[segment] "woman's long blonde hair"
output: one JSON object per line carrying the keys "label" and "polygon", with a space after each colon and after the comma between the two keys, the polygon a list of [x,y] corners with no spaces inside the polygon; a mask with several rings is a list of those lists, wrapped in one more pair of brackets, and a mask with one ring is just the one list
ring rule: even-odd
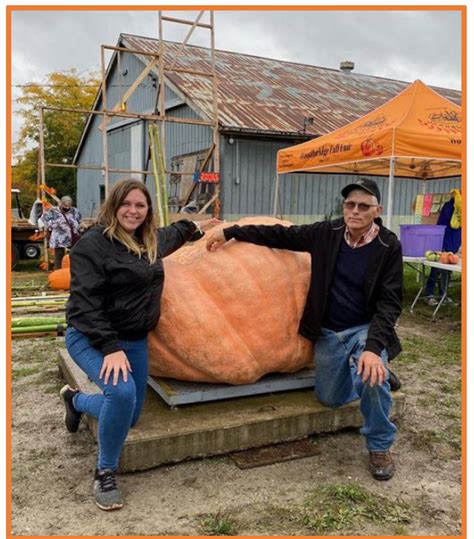
{"label": "woman's long blonde hair", "polygon": [[[144,253],[152,265],[157,259],[158,247],[157,236],[151,197],[149,192],[145,185],[140,181],[132,178],[128,178],[120,181],[114,185],[105,201],[101,207],[97,219],[97,224],[105,227],[104,233],[110,240],[117,240],[126,246],[129,251],[134,253],[141,257]],[[130,192],[136,189],[140,190],[146,198],[148,207],[147,215],[144,221],[137,229],[133,235],[126,232],[120,225],[117,218],[117,212],[125,199]]]}

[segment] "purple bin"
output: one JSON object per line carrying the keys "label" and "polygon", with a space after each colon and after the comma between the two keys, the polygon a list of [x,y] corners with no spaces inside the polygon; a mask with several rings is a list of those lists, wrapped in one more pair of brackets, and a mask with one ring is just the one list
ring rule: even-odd
{"label": "purple bin", "polygon": [[402,247],[402,256],[423,257],[427,250],[438,251],[442,250],[444,235],[446,226],[441,225],[408,224],[410,225],[400,225],[400,240]]}

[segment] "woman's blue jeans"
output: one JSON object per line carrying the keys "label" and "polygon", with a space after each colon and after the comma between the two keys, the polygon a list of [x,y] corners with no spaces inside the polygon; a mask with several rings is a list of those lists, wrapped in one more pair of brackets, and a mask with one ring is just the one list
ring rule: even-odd
{"label": "woman's blue jeans", "polygon": [[74,328],[68,327],[66,334],[66,344],[68,352],[75,362],[102,391],[102,393],[94,394],[79,393],[73,397],[73,404],[77,411],[85,413],[98,419],[98,445],[99,449],[97,467],[100,470],[108,469],[117,470],[120,454],[129,430],[137,421],[143,408],[146,392],[148,372],[148,356],[147,339],[128,341],[119,341],[128,359],[132,369],[128,374],[128,381],[124,382],[121,372],[117,385],[113,385],[111,374],[107,385],[99,376],[104,357],[102,353],[91,345],[88,337]]}
{"label": "woman's blue jeans", "polygon": [[[395,438],[396,428],[389,418],[392,402],[388,380],[388,370],[386,378],[380,387],[377,383],[371,388],[368,382],[363,383],[357,372],[358,360],[364,349],[368,331],[368,323],[339,332],[321,328],[321,335],[315,345],[314,351],[315,367],[315,394],[319,401],[324,405],[335,408],[360,398],[360,408],[364,422],[360,431],[365,437],[368,451],[384,451],[390,448]],[[387,352],[383,350],[381,356],[385,366],[387,363]]]}

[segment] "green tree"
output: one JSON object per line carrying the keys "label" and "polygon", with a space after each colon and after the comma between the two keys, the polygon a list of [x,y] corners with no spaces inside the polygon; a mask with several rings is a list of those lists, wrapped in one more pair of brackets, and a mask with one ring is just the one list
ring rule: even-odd
{"label": "green tree", "polygon": [[[91,109],[99,86],[99,80],[96,74],[81,74],[74,68],[64,72],[54,72],[47,75],[43,84],[33,83],[22,86],[21,95],[16,101],[19,108],[14,112],[22,118],[23,124],[19,132],[18,140],[13,149],[15,161],[12,176],[12,186],[22,190],[22,202],[28,212],[36,197],[36,183],[38,171],[39,136],[39,111],[42,106],[76,109]],[[71,164],[87,117],[77,113],[69,113],[62,111],[44,111],[44,153],[46,162],[55,163]],[[58,196],[71,195],[75,201],[76,193],[76,169],[46,167],[46,185],[56,188]]]}

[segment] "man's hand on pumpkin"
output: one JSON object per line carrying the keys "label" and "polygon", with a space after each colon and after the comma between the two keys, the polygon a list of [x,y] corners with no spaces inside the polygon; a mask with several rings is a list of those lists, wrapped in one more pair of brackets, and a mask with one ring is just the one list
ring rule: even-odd
{"label": "man's hand on pumpkin", "polygon": [[220,247],[227,241],[224,235],[223,229],[213,231],[207,236],[207,240],[206,245],[208,251],[215,251]]}

